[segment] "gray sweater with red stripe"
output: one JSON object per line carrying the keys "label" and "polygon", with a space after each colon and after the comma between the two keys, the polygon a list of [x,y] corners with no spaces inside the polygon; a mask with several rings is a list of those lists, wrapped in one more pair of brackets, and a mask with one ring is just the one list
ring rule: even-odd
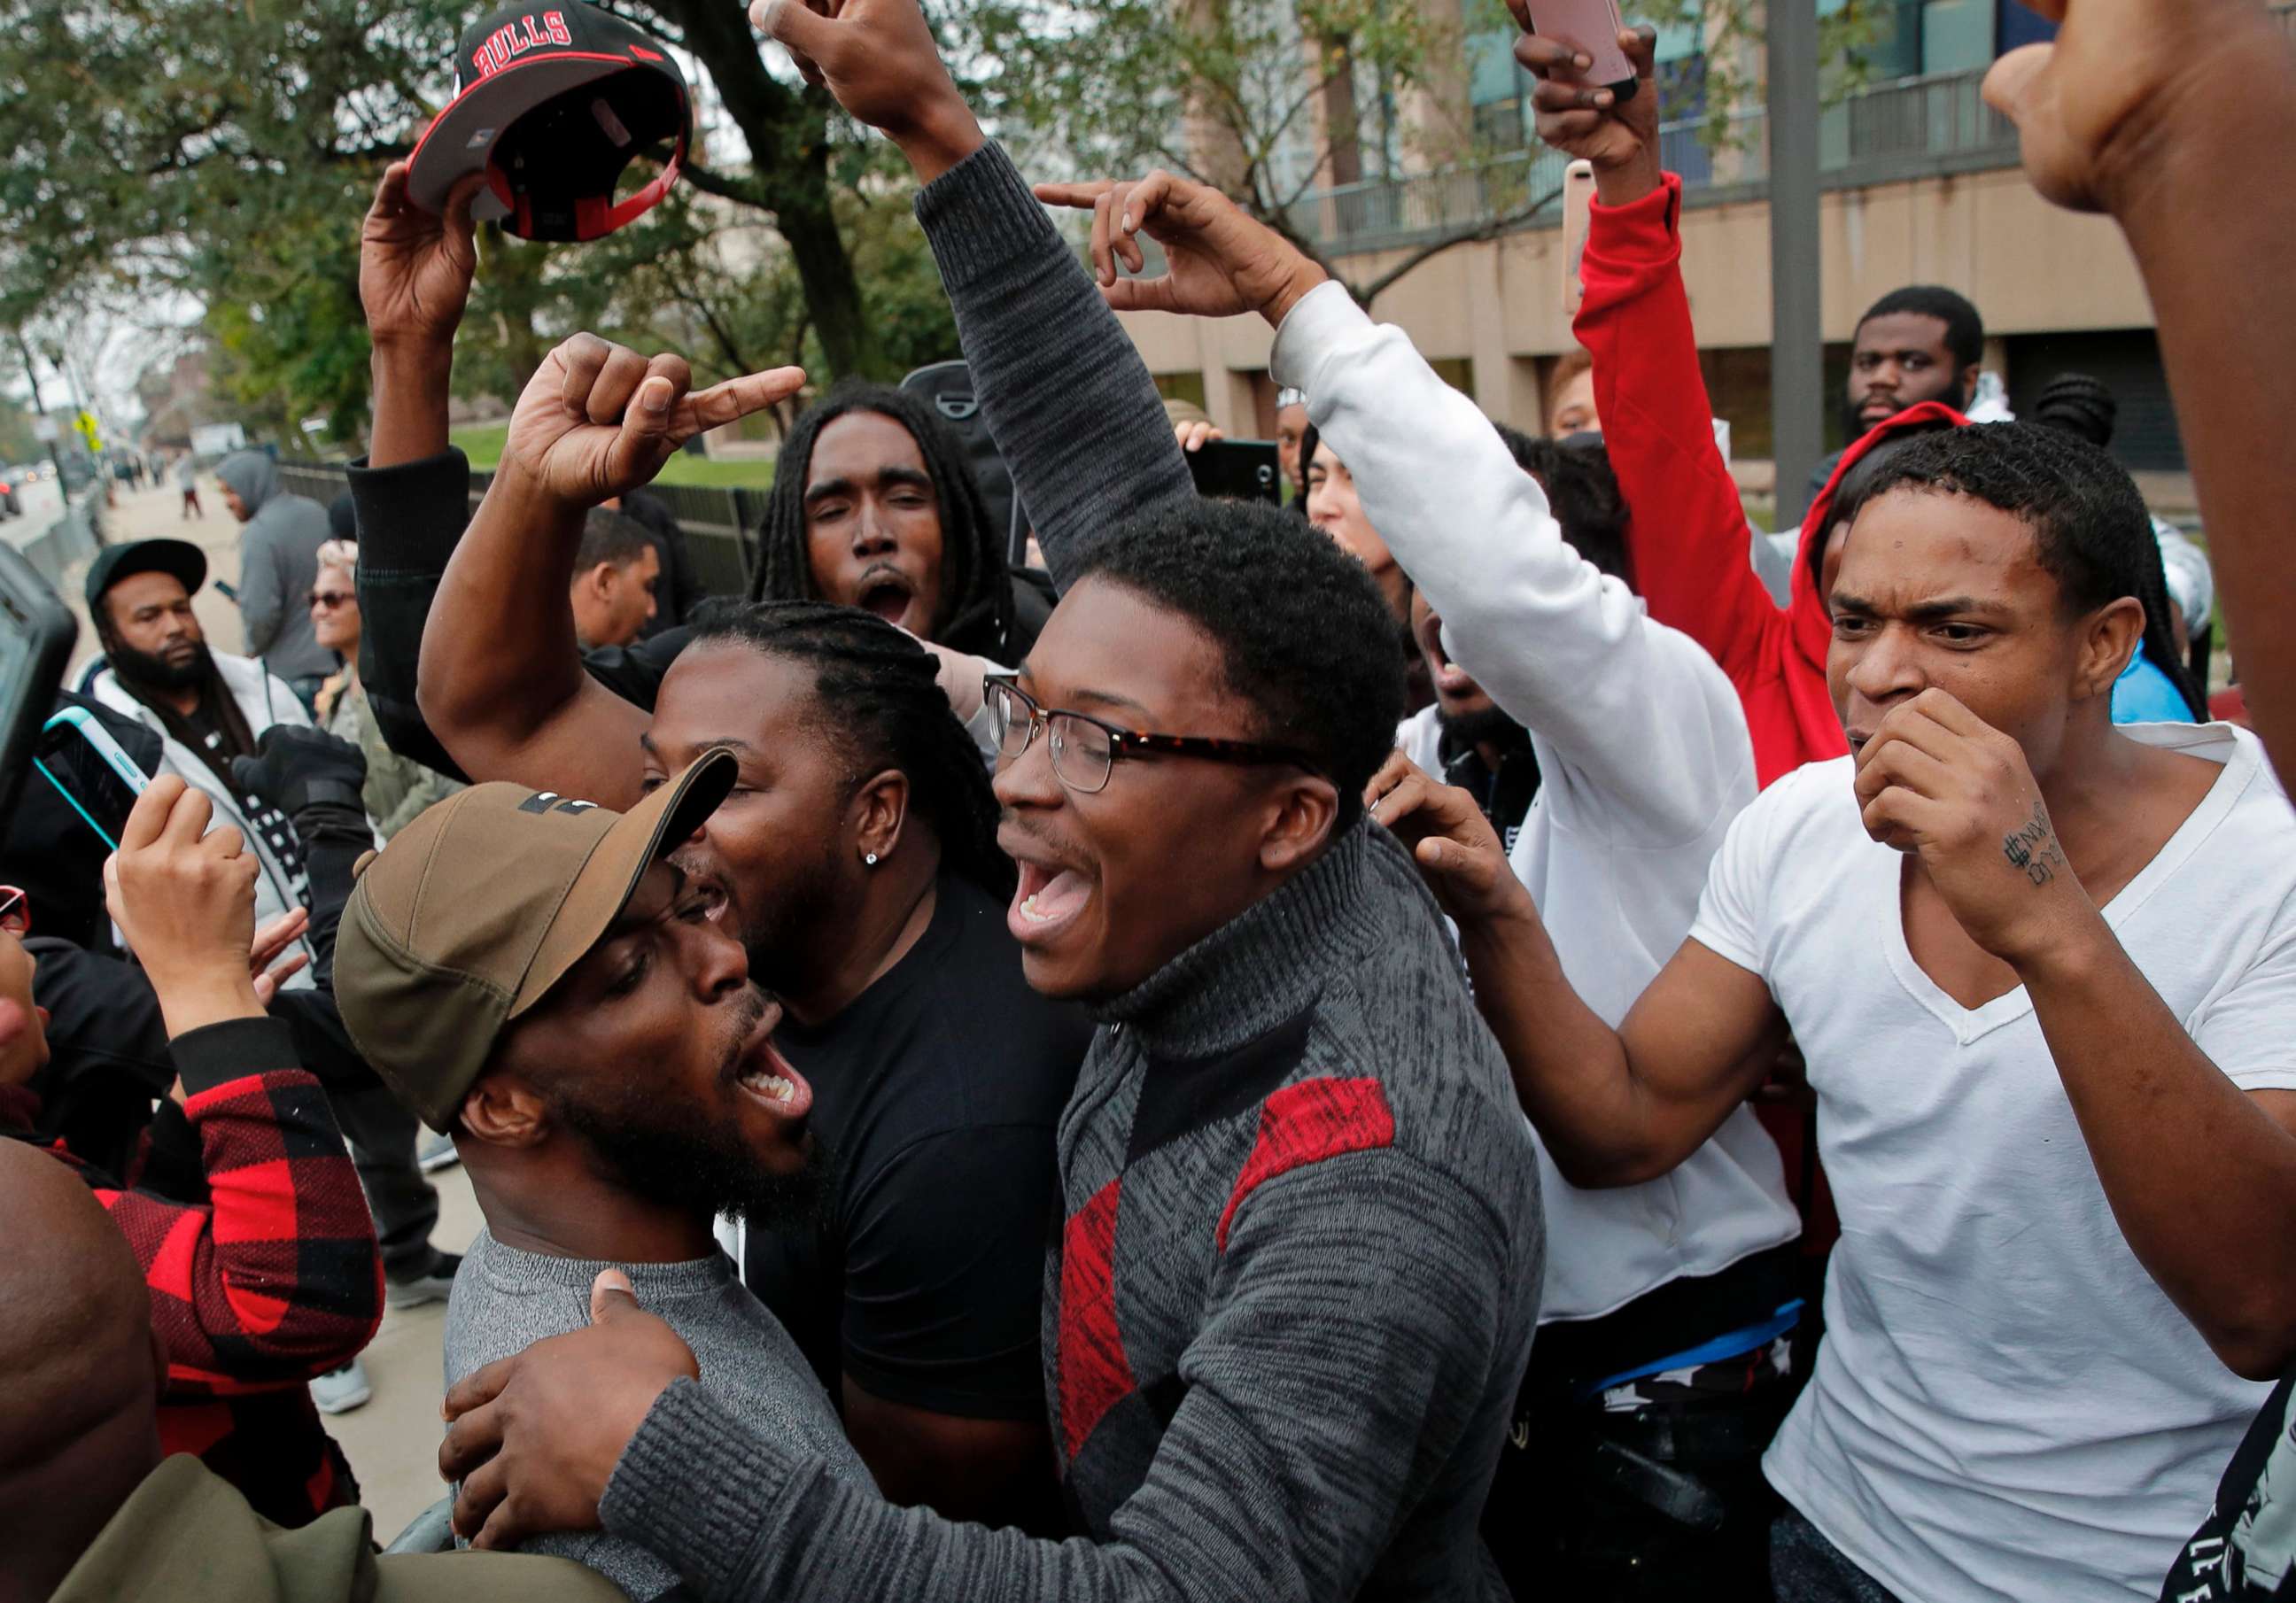
{"label": "gray sweater with red stripe", "polygon": [[[1062,1543],[947,1522],[842,1480],[801,1444],[755,1436],[689,1381],[668,1388],[624,1452],[601,1509],[607,1529],[652,1546],[709,1598],[836,1600],[1505,1599],[1476,1529],[1535,1329],[1544,1246],[1534,1155],[1501,1055],[1473,1008],[1434,908],[1406,854],[1382,830],[1360,822],[1296,878],[1110,1006],[1057,1134],[1067,1217],[1048,1272],[1045,1360],[1055,1443],[1079,1537]],[[1139,358],[1001,151],[991,146],[935,183],[920,200],[984,405],[1060,577],[1094,529],[1185,468]]]}

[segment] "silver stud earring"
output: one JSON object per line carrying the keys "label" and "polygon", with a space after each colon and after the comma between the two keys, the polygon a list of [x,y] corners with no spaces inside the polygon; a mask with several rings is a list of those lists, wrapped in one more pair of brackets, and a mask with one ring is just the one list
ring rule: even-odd
{"label": "silver stud earring", "polygon": [[879,855],[873,852],[865,853],[864,860],[865,867],[873,868],[878,864]]}

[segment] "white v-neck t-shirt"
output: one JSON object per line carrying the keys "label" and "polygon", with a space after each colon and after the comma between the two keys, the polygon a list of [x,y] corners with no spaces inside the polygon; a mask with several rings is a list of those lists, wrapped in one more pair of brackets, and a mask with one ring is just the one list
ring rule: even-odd
{"label": "white v-neck t-shirt", "polygon": [[[1849,757],[1807,766],[1773,785],[1737,819],[1716,859],[1691,938],[1765,979],[1798,1038],[1817,1099],[1819,1147],[1842,1221],[1824,1298],[1827,1331],[1812,1378],[1764,1460],[1774,1486],[1860,1567],[1909,1603],[1969,1599],[2152,1599],[2246,1427],[2271,1390],[2228,1371],[2136,1261],[2116,1223],[2024,989],[1971,1010],[1954,1002],[1914,961],[1902,932],[1901,855],[1865,833]],[[2160,853],[2103,911],[2128,954],[2216,1066],[2243,1089],[2296,1089],[2296,816],[2251,735],[2222,724],[2124,725],[2121,735],[2219,763],[2225,771]]]}

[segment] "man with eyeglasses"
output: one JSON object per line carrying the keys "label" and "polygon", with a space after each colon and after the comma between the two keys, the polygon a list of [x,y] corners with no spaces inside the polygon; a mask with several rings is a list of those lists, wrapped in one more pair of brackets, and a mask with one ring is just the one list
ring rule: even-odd
{"label": "man with eyeglasses", "polygon": [[[1057,1132],[1063,1216],[1047,1279],[1044,1366],[1073,1540],[1059,1544],[922,1517],[835,1477],[798,1443],[752,1434],[681,1383],[660,1324],[630,1304],[458,1384],[441,1468],[465,1476],[457,1525],[493,1547],[552,1524],[594,1525],[648,1545],[712,1598],[1504,1598],[1476,1528],[1534,1325],[1544,1247],[1534,1154],[1500,1060],[1408,855],[1363,816],[1363,789],[1389,751],[1403,698],[1390,614],[1367,572],[1314,529],[1273,509],[1195,499],[1148,373],[1003,151],[987,143],[945,71],[915,0],[849,0],[836,20],[792,5],[762,14],[775,36],[810,56],[850,112],[885,124],[927,184],[920,201],[988,415],[1034,517],[1063,598],[1018,672],[988,686],[1004,847],[1021,871],[1006,918],[1037,992],[1088,1002],[1102,1024]],[[1022,381],[1054,350],[1064,371]]]}

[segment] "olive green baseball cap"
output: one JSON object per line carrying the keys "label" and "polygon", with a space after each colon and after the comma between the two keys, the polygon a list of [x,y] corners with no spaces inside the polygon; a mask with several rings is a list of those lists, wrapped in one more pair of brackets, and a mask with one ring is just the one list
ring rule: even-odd
{"label": "olive green baseball cap", "polygon": [[433,1129],[449,1130],[504,1028],[536,1004],[608,932],[649,867],[684,843],[730,793],[738,765],[722,748],[706,754],[626,814],[551,792],[499,781],[475,785],[430,807],[381,850],[364,857],[338,932],[335,994],[351,1041],[386,1084]]}

